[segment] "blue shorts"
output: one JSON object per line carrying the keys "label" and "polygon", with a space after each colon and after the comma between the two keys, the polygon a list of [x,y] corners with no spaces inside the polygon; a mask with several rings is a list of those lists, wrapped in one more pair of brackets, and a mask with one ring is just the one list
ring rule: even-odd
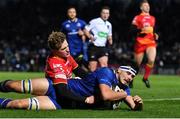
{"label": "blue shorts", "polygon": [[53,103],[55,105],[56,109],[61,109],[61,106],[57,103],[56,99],[57,101],[56,92],[55,94],[55,89],[54,89],[52,81],[48,78],[47,79],[49,83],[49,86],[47,91],[45,95],[49,97],[49,98]]}

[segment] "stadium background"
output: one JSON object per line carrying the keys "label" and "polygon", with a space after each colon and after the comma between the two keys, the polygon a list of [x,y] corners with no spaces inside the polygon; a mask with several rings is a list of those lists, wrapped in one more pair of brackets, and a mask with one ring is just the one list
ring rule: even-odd
{"label": "stadium background", "polygon": [[[109,63],[113,65],[123,61],[132,60],[133,56],[133,40],[129,34],[129,29],[131,22],[132,18],[138,13],[139,9],[138,5],[139,5],[140,0],[0,0],[0,58],[0,71],[43,71],[46,57],[49,51],[47,44],[47,38],[49,33],[53,30],[59,30],[61,24],[66,18],[66,8],[70,5],[75,5],[78,10],[78,17],[82,18],[87,22],[91,19],[99,16],[99,11],[102,5],[106,5],[110,6],[111,10],[111,14],[110,21],[113,27],[113,35],[114,45],[112,50],[110,50],[110,61]],[[159,74],[180,74],[180,29],[179,31],[180,23],[180,0],[149,0],[151,7],[151,14],[155,16],[157,20],[157,26],[158,32],[160,36],[158,43],[158,51],[154,73]]]}

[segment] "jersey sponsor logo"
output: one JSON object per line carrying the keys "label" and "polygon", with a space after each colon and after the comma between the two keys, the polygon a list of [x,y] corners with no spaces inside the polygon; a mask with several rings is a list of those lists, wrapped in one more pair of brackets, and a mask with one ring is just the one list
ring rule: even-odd
{"label": "jersey sponsor logo", "polygon": [[101,38],[107,38],[107,36],[108,34],[104,32],[98,32],[98,36]]}
{"label": "jersey sponsor logo", "polygon": [[64,74],[55,74],[55,78],[67,79],[66,75]]}
{"label": "jersey sponsor logo", "polygon": [[81,25],[78,21],[77,26],[77,27],[81,27]]}
{"label": "jersey sponsor logo", "polygon": [[144,22],[143,25],[143,27],[150,27],[150,23],[146,22]]}
{"label": "jersey sponsor logo", "polygon": [[108,24],[107,26],[108,30],[110,27]]}
{"label": "jersey sponsor logo", "polygon": [[69,32],[68,35],[75,35],[79,33],[76,31],[71,31],[73,32]]}
{"label": "jersey sponsor logo", "polygon": [[146,16],[143,18],[147,19],[150,19],[150,16]]}
{"label": "jersey sponsor logo", "polygon": [[65,27],[68,28],[70,27],[70,24],[66,24]]}
{"label": "jersey sponsor logo", "polygon": [[61,67],[62,69],[62,65],[60,64],[53,64],[53,68],[56,68]]}

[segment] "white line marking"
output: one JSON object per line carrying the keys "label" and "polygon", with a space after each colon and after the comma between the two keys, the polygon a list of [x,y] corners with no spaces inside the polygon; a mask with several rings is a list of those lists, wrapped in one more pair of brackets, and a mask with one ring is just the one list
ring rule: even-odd
{"label": "white line marking", "polygon": [[144,99],[144,101],[169,101],[176,100],[180,100],[180,98],[160,98],[158,99]]}

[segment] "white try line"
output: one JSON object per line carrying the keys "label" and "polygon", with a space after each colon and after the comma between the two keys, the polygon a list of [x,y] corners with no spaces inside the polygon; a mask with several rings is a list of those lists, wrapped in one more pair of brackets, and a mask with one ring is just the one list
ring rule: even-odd
{"label": "white try line", "polygon": [[180,100],[180,98],[161,98],[157,99],[144,99],[144,101],[167,101]]}

